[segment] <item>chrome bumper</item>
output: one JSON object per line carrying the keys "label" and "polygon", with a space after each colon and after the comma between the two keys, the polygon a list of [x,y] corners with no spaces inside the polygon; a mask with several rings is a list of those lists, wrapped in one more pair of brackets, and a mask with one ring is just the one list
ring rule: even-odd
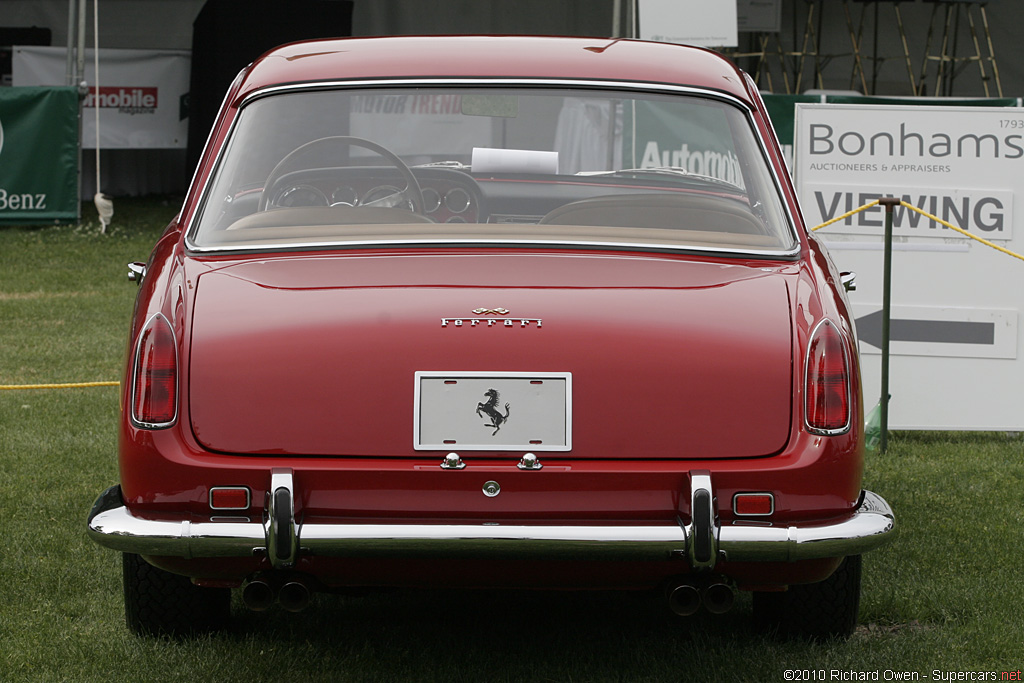
{"label": "chrome bumper", "polygon": [[[696,569],[710,569],[720,561],[784,562],[856,555],[882,545],[892,537],[894,514],[884,498],[864,490],[859,506],[851,516],[839,522],[804,526],[775,526],[765,523],[735,523],[720,527],[713,514],[692,514],[697,522],[660,525],[572,525],[296,523],[293,508],[294,494],[290,472],[274,471],[265,522],[210,521],[204,522],[147,520],[133,516],[122,501],[119,487],[111,487],[97,500],[88,518],[88,534],[98,544],[115,550],[145,555],[197,558],[268,556],[274,567],[290,568],[299,555],[342,557],[465,557],[469,558],[608,559],[646,561],[684,558]],[[709,473],[692,473],[692,505],[711,506]]]}

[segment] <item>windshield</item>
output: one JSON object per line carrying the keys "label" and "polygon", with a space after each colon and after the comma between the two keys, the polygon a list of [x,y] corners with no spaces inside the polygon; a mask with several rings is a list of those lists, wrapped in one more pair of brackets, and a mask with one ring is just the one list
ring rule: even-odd
{"label": "windshield", "polygon": [[598,245],[696,249],[776,254],[792,250],[796,243],[772,175],[746,113],[728,102],[687,94],[656,94],[619,90],[511,88],[421,87],[411,88],[286,91],[256,99],[242,109],[218,164],[189,240],[193,249],[280,248],[435,242]]}

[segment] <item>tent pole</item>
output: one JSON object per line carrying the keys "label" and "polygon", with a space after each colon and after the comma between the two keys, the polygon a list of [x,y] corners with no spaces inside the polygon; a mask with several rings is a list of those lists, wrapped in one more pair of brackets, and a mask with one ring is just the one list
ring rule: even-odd
{"label": "tent pole", "polygon": [[67,48],[66,53],[66,80],[65,85],[70,86],[76,85],[75,81],[74,66],[74,39],[75,33],[74,29],[77,23],[76,8],[76,4],[77,0],[68,0]]}
{"label": "tent pole", "polygon": [[86,16],[86,0],[78,0],[78,12],[77,23],[78,33],[77,64],[76,81],[75,85],[82,86],[85,79],[85,60]]}

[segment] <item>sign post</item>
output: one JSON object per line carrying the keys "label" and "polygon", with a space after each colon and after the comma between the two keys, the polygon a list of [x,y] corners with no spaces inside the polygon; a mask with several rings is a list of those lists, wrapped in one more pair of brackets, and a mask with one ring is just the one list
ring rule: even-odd
{"label": "sign post", "polygon": [[883,197],[878,202],[885,207],[886,218],[885,224],[883,270],[882,358],[881,375],[880,420],[880,451],[883,455],[887,450],[889,387],[890,333],[891,311],[891,277],[893,208],[899,204],[901,200],[891,197]]}

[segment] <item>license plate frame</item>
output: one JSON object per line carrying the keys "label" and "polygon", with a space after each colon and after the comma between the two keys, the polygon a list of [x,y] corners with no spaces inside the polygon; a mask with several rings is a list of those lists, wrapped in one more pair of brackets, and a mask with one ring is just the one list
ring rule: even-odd
{"label": "license plate frame", "polygon": [[564,452],[572,449],[572,375],[567,372],[498,372],[416,371],[415,376],[414,419],[414,450],[473,451]]}

